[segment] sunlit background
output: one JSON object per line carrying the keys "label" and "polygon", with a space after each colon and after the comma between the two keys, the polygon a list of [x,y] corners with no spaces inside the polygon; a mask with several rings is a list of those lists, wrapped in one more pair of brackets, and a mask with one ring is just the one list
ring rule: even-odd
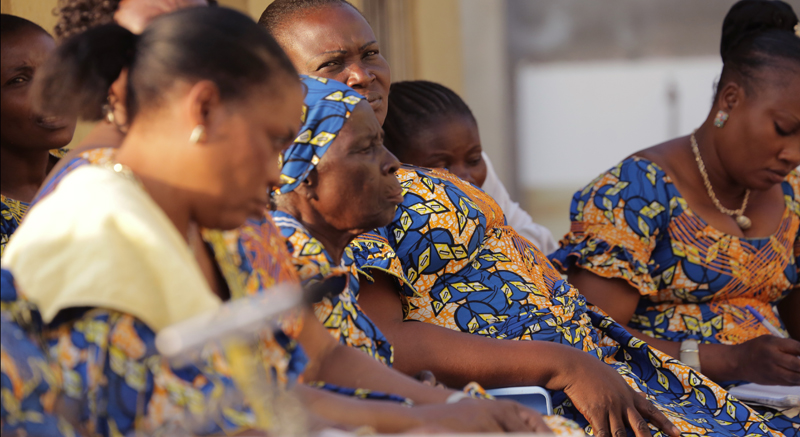
{"label": "sunlit background", "polygon": [[[478,119],[483,145],[495,163],[498,173],[512,194],[538,222],[550,227],[557,239],[568,230],[568,204],[573,193],[602,172],[630,154],[673,137],[689,133],[704,120],[710,108],[713,88],[721,68],[718,50],[722,20],[734,0],[351,0],[368,18],[391,65],[393,80],[424,79],[440,82],[454,89],[466,99]],[[56,0],[1,0],[2,12],[22,16],[52,30]],[[271,0],[219,0],[220,4],[238,9],[257,19]],[[88,130],[84,124],[76,133],[76,141]],[[788,0],[796,11],[800,11],[799,0]]]}

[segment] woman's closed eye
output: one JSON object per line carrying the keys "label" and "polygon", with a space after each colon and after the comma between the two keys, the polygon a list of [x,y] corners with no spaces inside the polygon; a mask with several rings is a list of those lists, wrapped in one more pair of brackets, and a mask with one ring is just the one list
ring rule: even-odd
{"label": "woman's closed eye", "polygon": [[776,133],[780,136],[785,137],[790,136],[797,132],[800,127],[800,124],[799,124],[792,128],[787,129],[781,126],[778,122],[774,122],[774,126]]}

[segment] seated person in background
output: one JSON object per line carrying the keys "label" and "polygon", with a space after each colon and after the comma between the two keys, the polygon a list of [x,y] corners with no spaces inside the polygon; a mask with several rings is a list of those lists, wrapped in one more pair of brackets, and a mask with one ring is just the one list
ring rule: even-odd
{"label": "seated person in background", "polygon": [[2,215],[0,219],[0,257],[10,237],[19,225],[37,191],[58,159],[55,152],[51,154],[51,149],[58,149],[67,145],[71,141],[77,118],[38,113],[32,109],[30,87],[37,70],[55,48],[55,40],[43,29],[31,21],[12,15],[3,14],[0,18],[0,55],[2,62],[0,73],[0,141],[0,196]]}
{"label": "seated person in background", "polygon": [[[231,10],[194,8],[159,17],[139,38],[115,24],[96,28],[62,44],[40,81],[39,100],[47,95],[47,106],[68,107],[90,118],[96,116],[109,84],[127,67],[134,98],[125,102],[132,121],[127,135],[118,150],[95,149],[69,165],[23,225],[3,262],[3,310],[43,337],[64,383],[60,390],[80,414],[71,416],[93,433],[108,435],[161,431],[180,424],[204,434],[254,426],[247,403],[218,404],[237,391],[223,362],[213,360],[198,367],[171,368],[155,351],[154,335],[162,327],[215,307],[232,296],[236,284],[214,265],[214,255],[198,236],[198,229],[229,229],[239,227],[249,216],[264,217],[268,188],[279,183],[278,154],[296,134],[302,94],[293,68],[275,42],[248,18]],[[430,423],[455,430],[530,430],[523,418],[470,403],[409,408],[404,405],[347,398],[299,385],[292,390],[316,413],[337,423],[370,425],[386,432],[399,431]],[[265,365],[289,383],[302,372],[305,359],[293,340],[278,334],[265,352]],[[257,255],[277,255],[287,268],[258,259],[254,281],[294,272],[282,242],[256,251]],[[322,336],[311,337],[317,357],[341,350],[320,325]],[[312,378],[336,371],[313,355],[305,374]],[[392,372],[354,349],[367,365],[362,371]],[[38,306],[42,316],[24,318],[26,298]],[[320,333],[288,322],[302,344],[303,333]],[[112,157],[110,162],[93,164],[91,153]],[[383,377],[388,385],[400,379],[421,385],[406,376]],[[19,404],[32,405],[22,392],[12,392]],[[20,424],[8,417],[3,409],[3,427]],[[451,393],[429,387],[443,400]],[[21,292],[16,294],[12,273]],[[350,374],[351,381],[364,377]]]}
{"label": "seated person in background", "polygon": [[[745,0],[734,5],[723,20],[721,53],[724,64],[712,109],[704,123],[693,133],[635,153],[575,194],[570,213],[572,228],[551,258],[588,299],[640,339],[694,367],[724,386],[739,380],[772,385],[800,385],[800,209],[800,58],[800,40],[797,17],[790,6],[780,1]],[[746,307],[750,306],[791,338],[774,337]],[[794,433],[800,432],[798,410],[776,418],[792,421]]]}
{"label": "seated person in background", "polygon": [[549,230],[533,222],[530,216],[517,203],[512,201],[493,169],[487,155],[482,150],[477,123],[469,107],[456,93],[443,85],[426,81],[404,81],[391,84],[388,111],[384,126],[386,147],[403,163],[430,168],[445,168],[462,179],[479,187],[496,201],[503,211],[510,227],[534,244],[545,254],[552,253],[558,247]]}

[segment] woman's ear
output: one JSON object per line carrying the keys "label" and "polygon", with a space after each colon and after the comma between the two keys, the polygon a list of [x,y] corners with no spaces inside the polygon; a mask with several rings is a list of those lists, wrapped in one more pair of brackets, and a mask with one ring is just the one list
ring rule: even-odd
{"label": "woman's ear", "polygon": [[744,100],[745,95],[745,91],[744,87],[735,82],[731,81],[726,83],[718,95],[718,104],[720,109],[724,111],[729,112],[735,108],[740,103]]}
{"label": "woman's ear", "polygon": [[119,76],[112,84],[109,89],[108,96],[108,103],[113,114],[115,122],[118,126],[123,126],[127,127],[128,121],[126,107],[127,91],[128,67],[122,69]]}
{"label": "woman's ear", "polygon": [[221,112],[223,106],[221,101],[219,89],[216,84],[208,80],[203,80],[194,84],[191,88],[187,97],[187,105],[189,122],[192,128],[202,125],[206,138],[213,138],[215,120]]}

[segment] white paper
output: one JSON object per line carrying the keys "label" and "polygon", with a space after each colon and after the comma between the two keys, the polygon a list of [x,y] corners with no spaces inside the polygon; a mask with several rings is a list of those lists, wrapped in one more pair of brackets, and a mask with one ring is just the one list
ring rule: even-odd
{"label": "white paper", "polygon": [[755,384],[751,383],[736,387],[729,390],[729,393],[739,399],[746,402],[752,402],[770,406],[785,407],[793,407],[800,406],[800,386],[774,386]]}

